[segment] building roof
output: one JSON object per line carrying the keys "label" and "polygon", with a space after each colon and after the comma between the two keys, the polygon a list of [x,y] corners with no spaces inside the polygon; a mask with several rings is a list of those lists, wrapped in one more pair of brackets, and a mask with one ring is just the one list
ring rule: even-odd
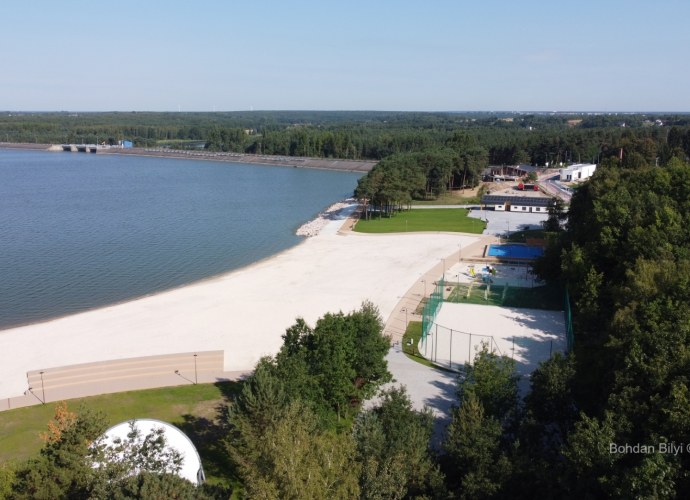
{"label": "building roof", "polygon": [[548,207],[554,203],[554,199],[550,197],[533,197],[521,196],[499,195],[483,195],[481,199],[482,204],[500,205],[509,202],[514,205],[527,206],[533,206]]}
{"label": "building roof", "polygon": [[535,172],[540,170],[539,168],[528,164],[520,164],[518,165],[490,165],[488,168],[490,172],[496,171],[501,169],[506,170],[520,171],[526,173]]}
{"label": "building roof", "polygon": [[588,167],[594,167],[595,170],[596,168],[596,164],[574,164],[565,168],[561,169],[561,172],[572,172]]}

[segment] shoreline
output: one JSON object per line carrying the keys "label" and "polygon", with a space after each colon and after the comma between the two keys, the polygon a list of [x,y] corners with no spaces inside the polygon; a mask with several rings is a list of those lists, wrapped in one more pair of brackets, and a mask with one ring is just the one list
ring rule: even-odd
{"label": "shoreline", "polygon": [[334,203],[319,213],[312,219],[301,225],[294,233],[298,236],[303,236],[302,240],[290,247],[242,266],[172,287],[153,291],[147,294],[130,297],[122,300],[99,305],[78,311],[70,312],[35,321],[29,321],[18,324],[6,326],[0,326],[0,338],[5,331],[38,325],[105,308],[118,306],[135,301],[144,299],[183,288],[216,280],[222,278],[242,269],[249,269],[303,244],[310,238],[318,235],[328,222],[323,216],[328,215],[341,216],[344,223],[350,214],[356,210],[358,206],[357,202],[346,203],[353,198],[348,198]]}
{"label": "shoreline", "polygon": [[[374,160],[355,160],[330,158],[295,157],[276,155],[258,155],[242,153],[220,152],[210,152],[203,150],[177,150],[158,148],[126,148],[113,147],[100,149],[97,154],[126,155],[175,159],[189,159],[203,161],[212,161],[230,163],[237,163],[300,168],[310,168],[324,170],[331,170],[358,173],[367,173],[379,162]],[[28,150],[54,152],[64,152],[55,148],[62,147],[54,144],[14,143],[0,142],[0,149]],[[78,154],[94,154],[92,153],[74,153]]]}
{"label": "shoreline", "polygon": [[145,356],[216,350],[224,351],[223,371],[238,372],[251,370],[261,356],[274,355],[280,347],[284,331],[300,316],[311,325],[326,312],[350,311],[359,308],[364,300],[370,300],[378,307],[383,321],[387,321],[399,300],[429,268],[457,249],[458,241],[466,245],[476,240],[475,236],[463,234],[416,234],[366,235],[342,230],[349,219],[331,220],[319,234],[277,254],[239,269],[198,282],[129,301],[47,321],[0,331],[0,350],[13,354],[0,368],[0,399],[20,396],[28,390],[27,373],[79,364],[121,360]]}

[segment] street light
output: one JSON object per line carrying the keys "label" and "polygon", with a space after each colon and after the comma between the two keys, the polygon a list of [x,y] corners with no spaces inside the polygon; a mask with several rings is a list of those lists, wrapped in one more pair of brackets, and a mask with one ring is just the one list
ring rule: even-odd
{"label": "street light", "polygon": [[44,385],[43,375],[44,371],[40,371],[40,375],[42,388],[42,401],[44,405],[46,402],[45,394]]}
{"label": "street light", "polygon": [[405,313],[405,325],[407,331],[408,323],[408,308],[406,307],[402,309],[401,312],[404,311]]}
{"label": "street light", "polygon": [[458,262],[462,261],[461,260],[461,254],[462,248],[462,244],[460,244],[462,243],[458,244],[459,249],[459,253]]}
{"label": "street light", "polygon": [[426,280],[422,279],[421,282],[424,283],[424,293],[423,297],[426,297]]}
{"label": "street light", "polygon": [[198,384],[197,369],[197,355],[196,353],[192,356],[194,356],[194,360],[195,376],[195,384]]}

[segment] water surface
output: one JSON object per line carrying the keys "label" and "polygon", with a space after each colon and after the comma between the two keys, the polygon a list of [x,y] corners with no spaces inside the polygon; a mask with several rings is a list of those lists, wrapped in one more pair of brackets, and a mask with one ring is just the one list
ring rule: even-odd
{"label": "water surface", "polygon": [[360,174],[247,164],[74,153],[0,150],[0,328],[43,320],[122,301],[183,285],[241,267],[289,248],[303,240],[293,232],[333,202],[351,195]]}

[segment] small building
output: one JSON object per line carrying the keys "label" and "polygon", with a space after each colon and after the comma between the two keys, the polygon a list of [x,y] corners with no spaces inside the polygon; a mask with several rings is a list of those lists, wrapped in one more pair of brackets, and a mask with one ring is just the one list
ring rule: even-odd
{"label": "small building", "polygon": [[119,142],[119,146],[123,148],[133,148],[133,142],[129,140],[122,140],[120,141]]}
{"label": "small building", "polygon": [[489,195],[482,196],[481,203],[487,207],[493,208],[496,211],[501,211],[520,212],[525,213],[529,212],[542,213],[547,213],[550,206],[552,206],[555,202],[554,198],[548,197],[515,196],[507,195]]}
{"label": "small building", "polygon": [[531,165],[521,164],[522,165],[498,166],[489,166],[485,172],[485,176],[493,178],[493,180],[516,180],[521,177],[523,177],[533,172],[539,172],[538,168]]}
{"label": "small building", "polygon": [[575,164],[560,170],[560,181],[569,182],[586,179],[592,176],[596,169],[597,165],[593,164]]}

